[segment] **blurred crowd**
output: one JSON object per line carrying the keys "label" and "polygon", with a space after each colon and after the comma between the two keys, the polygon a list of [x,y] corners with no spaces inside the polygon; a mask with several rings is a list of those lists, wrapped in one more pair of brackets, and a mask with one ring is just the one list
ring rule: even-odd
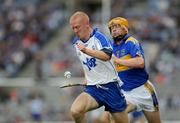
{"label": "blurred crowd", "polygon": [[[59,26],[63,26],[67,24],[64,20],[63,11],[65,11],[61,5],[54,4],[50,5],[44,1],[40,0],[34,0],[28,1],[28,7],[26,0],[16,0],[19,1],[25,1],[20,4],[16,4],[12,2],[14,0],[4,0],[4,2],[0,3],[0,70],[5,72],[6,77],[14,77],[18,76],[18,72],[32,60],[36,60],[36,74],[39,79],[58,76],[66,70],[71,71],[72,76],[83,77],[83,73],[79,62],[74,53],[71,40],[73,36],[70,31],[60,35],[63,36],[68,36],[57,45],[56,45],[52,51],[42,55],[41,49],[57,31]],[[178,87],[180,68],[180,48],[179,50],[180,43],[179,38],[180,40],[180,1],[178,0],[111,0],[111,17],[122,16],[128,19],[130,23],[130,33],[139,39],[142,44],[146,54],[146,62],[147,68],[150,73],[151,79],[154,84],[172,86]],[[8,100],[0,105],[0,116],[5,116],[4,112],[12,114],[17,111],[16,107],[21,108],[23,113],[27,114],[25,118],[21,117],[21,113],[17,116],[12,116],[11,121],[26,120],[56,120],[71,120],[67,107],[70,105],[72,99],[82,90],[78,88],[72,88],[71,91],[67,91],[66,95],[61,94],[60,99],[60,105],[46,105],[46,95],[42,96],[35,96],[29,98],[32,92],[27,92],[26,90],[20,91],[15,90],[15,93],[11,93],[14,91],[8,91],[7,94],[10,98],[4,97]],[[180,93],[173,93],[169,95],[160,95],[160,105],[164,111],[176,111],[180,112]],[[90,15],[93,25],[101,25],[100,8],[98,8],[91,10],[86,10]],[[27,110],[23,111],[23,106],[28,102],[32,105]],[[36,115],[38,112],[41,116]],[[16,99],[13,98],[15,94]],[[28,108],[24,106],[26,110]],[[1,98],[5,95],[1,93],[3,95]]]}
{"label": "blurred crowd", "polygon": [[[180,17],[179,12],[180,2],[177,0],[149,0],[145,1],[141,0],[111,0],[111,17],[122,16],[128,19],[130,23],[130,33],[138,39],[139,39],[145,51],[146,55],[146,66],[148,70],[152,75],[151,79],[155,82],[159,84],[170,83],[173,76],[177,75],[180,70],[180,66],[179,62],[180,56],[180,51],[178,47],[180,46],[179,36],[180,32]],[[66,41],[61,41],[55,52],[54,51],[46,55],[52,57],[46,57],[45,60],[47,61],[51,60],[51,63],[56,67],[51,67],[47,76],[58,76],[66,70],[70,70],[76,76],[83,76],[81,68],[75,56],[77,54],[73,54],[72,41],[71,43],[72,38],[66,38]],[[89,14],[91,19],[92,24],[100,28],[100,30],[108,34],[109,32],[102,30],[101,26],[102,22],[101,13],[101,8],[97,8],[86,10]],[[70,32],[68,37],[74,37]]]}
{"label": "blurred crowd", "polygon": [[[52,88],[40,87],[41,86],[34,88],[35,87],[19,88],[0,88],[3,93],[0,94],[1,103],[0,104],[0,122],[3,123],[21,123],[24,121],[33,121],[37,122],[44,121],[70,121],[71,119],[70,114],[68,109],[70,108],[70,102],[83,90],[80,88],[78,88],[78,92],[76,89],[59,90],[59,88]],[[53,96],[51,97],[47,96],[49,95]]]}
{"label": "blurred crowd", "polygon": [[[12,2],[14,0],[8,0],[1,4],[0,19],[1,23],[0,24],[0,71],[4,71],[6,74],[2,76],[12,77],[16,77],[23,67],[27,65],[28,62],[32,60],[36,61],[35,69],[37,78],[43,78],[55,76],[58,76],[66,70],[70,70],[76,76],[82,77],[83,73],[77,59],[76,58],[72,47],[71,38],[73,35],[69,32],[65,32],[67,38],[61,39],[64,35],[63,33],[59,39],[60,41],[58,45],[55,45],[53,51],[49,51],[48,53],[42,53],[41,49],[50,39],[60,26],[68,24],[68,23],[62,20],[68,20],[65,16],[64,9],[61,4],[54,3],[53,5],[49,5],[45,2],[40,0],[34,0],[28,3],[24,0],[18,0],[23,2],[18,2],[22,4],[16,4]],[[122,16],[128,19],[130,23],[130,32],[141,41],[145,51],[148,55],[146,62],[147,67],[150,72],[155,75],[152,79],[160,83],[167,83],[171,79],[171,75],[174,75],[180,69],[180,65],[178,64],[180,51],[178,47],[180,46],[179,40],[180,26],[180,21],[179,10],[180,2],[177,0],[149,0],[145,1],[139,0],[136,1],[132,0],[111,0],[111,17]],[[101,7],[97,8],[84,10],[89,13],[93,25],[101,25]],[[77,8],[81,7],[81,3],[78,7],[76,4]]]}
{"label": "blurred crowd", "polygon": [[60,25],[62,25],[63,21],[64,21],[63,14],[63,9],[61,5],[53,4],[49,5],[46,1],[42,0],[33,0],[29,1],[23,0],[3,0],[5,1],[1,1],[0,6],[0,71],[5,71],[5,75],[4,73],[3,76],[10,77],[16,77],[21,69],[29,62],[33,59],[36,54],[49,40],[55,33]]}
{"label": "blurred crowd", "polygon": [[[0,122],[5,123],[20,123],[23,121],[70,121],[73,119],[71,118],[69,110],[72,102],[75,98],[83,89],[84,88],[76,87],[67,89],[59,90],[59,88],[52,88],[54,87],[49,88],[41,87],[40,86],[35,88],[33,87],[27,88],[0,88],[2,92],[3,89],[4,89],[3,94],[1,93],[0,100],[1,98],[0,109]],[[166,120],[170,117],[167,115],[175,116],[170,119],[171,120],[172,119],[176,120],[180,118],[176,116],[180,113],[180,93],[177,93],[173,94],[161,96],[160,95],[159,101],[161,112],[163,115],[162,120]],[[89,119],[89,123],[93,123],[92,121],[96,118],[103,112],[104,108],[102,108],[99,110],[88,113]],[[163,114],[165,113],[166,115]],[[166,116],[168,117],[163,117]]]}
{"label": "blurred crowd", "polygon": [[[136,0],[112,0],[112,17],[122,16],[128,19],[130,23],[130,33],[138,39],[139,39],[145,51],[146,56],[146,63],[148,71],[154,75],[152,79],[160,84],[170,83],[173,75],[177,75],[180,70],[180,66],[179,62],[180,56],[180,48],[179,50],[180,42],[180,17],[179,12],[180,2],[177,0],[149,0],[145,1],[141,0],[134,1]],[[119,2],[120,4],[116,4]]]}

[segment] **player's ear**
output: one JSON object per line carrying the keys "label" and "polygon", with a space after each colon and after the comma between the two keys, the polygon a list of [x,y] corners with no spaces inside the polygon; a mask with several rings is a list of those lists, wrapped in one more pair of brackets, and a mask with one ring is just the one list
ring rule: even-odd
{"label": "player's ear", "polygon": [[128,28],[126,26],[122,25],[122,29],[126,32],[127,35],[128,32]]}

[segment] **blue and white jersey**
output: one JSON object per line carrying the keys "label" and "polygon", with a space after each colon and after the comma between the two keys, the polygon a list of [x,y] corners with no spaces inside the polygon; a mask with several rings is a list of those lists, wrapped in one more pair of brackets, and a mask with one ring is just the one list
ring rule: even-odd
{"label": "blue and white jersey", "polygon": [[107,49],[112,51],[112,47],[109,41],[104,34],[103,34],[96,30],[98,29],[94,29],[92,33],[90,38],[88,40],[84,42],[80,40],[80,39],[76,37],[73,42],[74,47],[75,47],[77,54],[80,60],[84,70],[86,79],[87,79],[87,85],[91,85],[104,84],[111,82],[120,81],[120,80],[115,69],[114,65],[112,61],[103,61],[99,59],[92,57],[82,52],[77,48],[76,43],[81,43],[86,46],[86,47],[90,49],[97,50]]}

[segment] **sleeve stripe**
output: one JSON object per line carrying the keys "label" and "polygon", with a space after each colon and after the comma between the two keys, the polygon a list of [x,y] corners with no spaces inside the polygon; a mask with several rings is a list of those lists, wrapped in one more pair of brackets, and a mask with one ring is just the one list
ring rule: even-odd
{"label": "sleeve stripe", "polygon": [[98,32],[95,34],[95,38],[97,38],[100,44],[103,48],[106,47],[110,47],[110,43],[109,40],[104,36],[106,35],[101,34],[103,33]]}

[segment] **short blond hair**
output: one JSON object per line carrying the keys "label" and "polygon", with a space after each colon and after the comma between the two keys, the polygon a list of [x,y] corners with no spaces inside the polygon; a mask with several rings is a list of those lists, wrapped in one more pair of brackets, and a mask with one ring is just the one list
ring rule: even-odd
{"label": "short blond hair", "polygon": [[78,18],[80,18],[85,22],[89,24],[89,17],[86,13],[81,11],[78,11],[74,13],[70,18],[69,22],[70,22],[75,19]]}

